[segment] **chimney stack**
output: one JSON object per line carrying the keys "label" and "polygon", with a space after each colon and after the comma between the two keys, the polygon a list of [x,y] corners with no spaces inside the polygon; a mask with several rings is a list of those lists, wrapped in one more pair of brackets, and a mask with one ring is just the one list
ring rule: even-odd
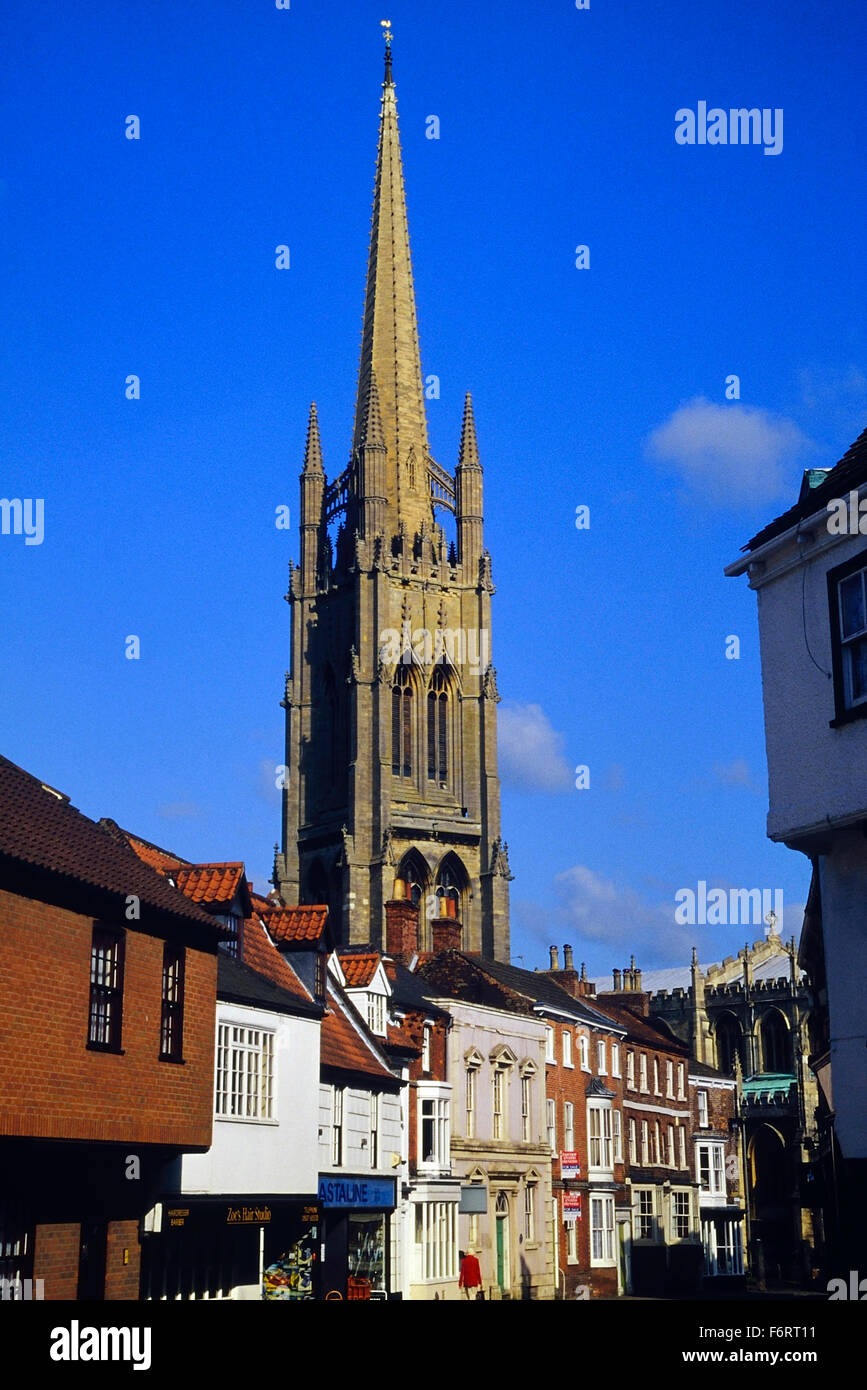
{"label": "chimney stack", "polygon": [[572,946],[569,944],[564,944],[563,948],[564,958],[564,969],[570,971],[574,969],[573,962],[573,955]]}
{"label": "chimney stack", "polygon": [[616,968],[613,971],[613,986],[614,992],[620,992],[622,987],[621,982],[621,973],[620,969]]}
{"label": "chimney stack", "polygon": [[549,949],[550,955],[550,968],[549,966],[550,972],[559,971],[559,961],[558,948],[552,945]]}
{"label": "chimney stack", "polygon": [[398,896],[398,886],[403,890],[404,886],[400,880],[395,880],[395,898],[385,903],[386,923],[386,952],[406,966],[418,950],[418,908],[407,896]]}
{"label": "chimney stack", "polygon": [[462,938],[462,925],[453,915],[443,915],[432,920],[431,927],[432,950],[436,953],[447,950],[460,950]]}

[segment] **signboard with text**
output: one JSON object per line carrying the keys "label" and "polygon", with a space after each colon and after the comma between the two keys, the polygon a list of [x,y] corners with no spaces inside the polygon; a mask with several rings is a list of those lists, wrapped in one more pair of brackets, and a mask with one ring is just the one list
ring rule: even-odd
{"label": "signboard with text", "polygon": [[560,1158],[561,1177],[564,1179],[580,1178],[580,1166],[579,1155],[577,1151],[561,1151]]}
{"label": "signboard with text", "polygon": [[582,1197],[580,1193],[564,1193],[563,1198],[563,1217],[565,1222],[575,1221],[581,1217],[582,1213]]}

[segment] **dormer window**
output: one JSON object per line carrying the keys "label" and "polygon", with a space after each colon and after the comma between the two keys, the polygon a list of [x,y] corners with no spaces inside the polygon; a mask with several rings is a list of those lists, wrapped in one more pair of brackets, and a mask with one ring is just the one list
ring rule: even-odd
{"label": "dormer window", "polygon": [[230,913],[217,915],[215,919],[225,925],[233,935],[219,942],[218,949],[234,959],[238,959],[240,951],[240,940],[242,919],[240,915]]}
{"label": "dormer window", "polygon": [[368,993],[367,1000],[367,1019],[369,1028],[373,1033],[381,1036],[385,1036],[385,1001],[384,996],[380,994]]}

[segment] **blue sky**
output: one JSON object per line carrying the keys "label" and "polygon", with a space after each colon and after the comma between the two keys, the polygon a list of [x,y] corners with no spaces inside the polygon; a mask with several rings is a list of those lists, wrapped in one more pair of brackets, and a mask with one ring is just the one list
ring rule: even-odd
{"label": "blue sky", "polygon": [[[464,390],[473,390],[486,490],[486,538],[495,569],[493,654],[501,693],[503,820],[513,871],[513,956],[540,965],[548,942],[571,941],[594,974],[624,963],[631,949],[644,968],[731,953],[761,930],[674,926],[674,892],[698,883],[782,889],[792,910],[807,894],[807,860],[765,839],[767,799],[755,595],[722,572],[751,534],[795,499],[803,467],[834,463],[867,422],[867,355],[864,342],[863,11],[843,3],[636,4],[410,4],[293,0],[288,11],[265,3],[89,4],[84,7],[7,7],[0,24],[7,79],[0,98],[1,341],[0,495],[45,500],[44,543],[0,535],[0,702],[4,754],[64,790],[87,815],[106,816],[193,859],[242,859],[263,888],[280,819],[272,768],[282,761],[281,677],[288,662],[289,610],[282,600],[298,534],[275,529],[276,506],[296,508],[307,408],[317,399],[328,474],[345,466],[350,440],[381,79],[380,17],[391,18],[424,369],[441,377],[441,396],[427,407],[434,455],[454,467]],[[675,111],[699,105],[783,110],[783,148],[676,144]],[[274,247],[290,245],[291,269],[275,270]],[[124,138],[127,115],[140,116],[141,140]],[[125,399],[125,378],[141,377],[141,400]],[[741,659],[725,660],[727,635],[740,637]],[[576,765],[590,767],[590,789],[574,788]],[[590,529],[575,529],[576,506],[590,506]],[[140,660],[125,659],[128,634],[141,639]],[[728,375],[740,377],[740,400],[725,400]],[[587,244],[590,269],[576,269],[575,246]],[[440,117],[440,139],[425,138],[429,114]]]}

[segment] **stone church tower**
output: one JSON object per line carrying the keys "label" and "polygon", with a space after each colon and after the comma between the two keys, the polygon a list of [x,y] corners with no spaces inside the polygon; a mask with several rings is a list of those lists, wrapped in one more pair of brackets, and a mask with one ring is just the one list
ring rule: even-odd
{"label": "stone church tower", "polygon": [[[505,962],[509,960],[509,871],[507,847],[501,840],[496,708],[499,698],[491,655],[491,559],[483,544],[483,480],[471,399],[466,398],[455,474],[433,461],[429,448],[389,31],[386,49],[355,421],[348,466],[330,483],[325,475],[316,406],[311,407],[301,482],[299,566],[290,566],[291,672],[285,682],[287,780],[283,792],[282,851],[276,854],[274,884],[287,903],[327,902],[339,941],[383,945],[386,901],[409,898],[418,906],[420,950],[431,948],[435,918],[452,918],[451,940]],[[441,509],[454,515],[455,540],[449,542],[436,514]]]}

